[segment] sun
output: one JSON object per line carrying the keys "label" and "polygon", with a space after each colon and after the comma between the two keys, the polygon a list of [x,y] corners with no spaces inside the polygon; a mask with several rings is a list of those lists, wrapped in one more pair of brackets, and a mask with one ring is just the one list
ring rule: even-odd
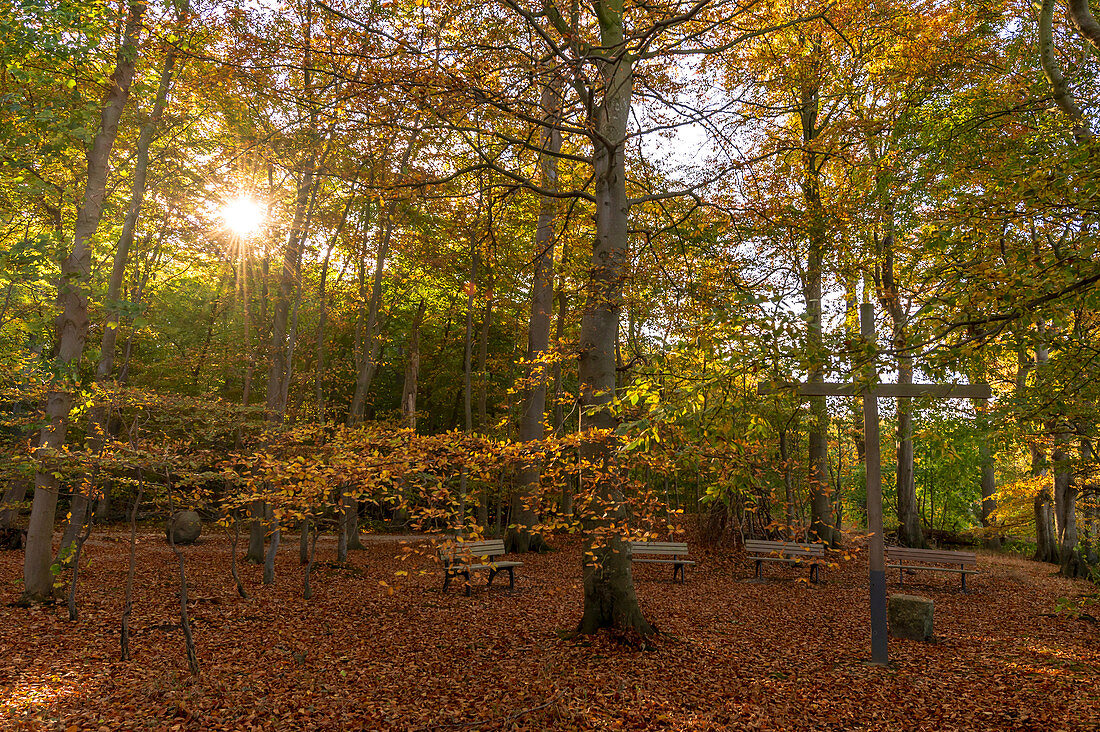
{"label": "sun", "polygon": [[264,212],[259,203],[252,199],[245,197],[240,197],[228,201],[222,206],[221,213],[226,228],[241,237],[247,237],[257,232],[264,222],[265,217]]}

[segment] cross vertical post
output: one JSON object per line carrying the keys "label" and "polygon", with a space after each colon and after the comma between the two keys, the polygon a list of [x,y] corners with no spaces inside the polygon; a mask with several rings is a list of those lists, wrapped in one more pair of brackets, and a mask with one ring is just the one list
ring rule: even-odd
{"label": "cross vertical post", "polygon": [[860,308],[860,336],[869,345],[870,362],[862,378],[851,383],[806,382],[798,383],[770,383],[758,385],[758,394],[772,394],[793,389],[798,396],[862,397],[864,416],[867,516],[870,539],[870,555],[869,568],[872,665],[888,665],[887,610],[883,524],[878,398],[919,397],[981,399],[991,399],[992,393],[988,384],[913,383],[903,384],[879,384],[875,362],[877,351],[875,340],[874,306],[864,302]]}
{"label": "cross vertical post", "polygon": [[864,418],[867,516],[870,535],[870,551],[869,574],[871,629],[871,663],[885,666],[888,661],[886,580],[885,575],[879,424],[876,388],[877,374],[873,358],[876,351],[875,337],[874,309],[872,303],[863,303],[860,307],[861,336],[869,345],[872,359],[867,372],[868,382],[862,389],[862,397]]}

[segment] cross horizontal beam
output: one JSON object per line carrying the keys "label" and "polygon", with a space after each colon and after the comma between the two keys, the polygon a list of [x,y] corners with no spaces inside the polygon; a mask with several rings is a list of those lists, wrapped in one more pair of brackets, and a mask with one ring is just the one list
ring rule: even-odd
{"label": "cross horizontal beam", "polygon": [[844,384],[813,382],[792,383],[771,383],[758,385],[758,394],[763,395],[793,391],[802,396],[818,396],[851,397],[864,395],[878,397],[903,397],[915,398],[928,396],[942,398],[988,399],[993,396],[989,384],[939,384],[925,383],[903,384],[880,384],[871,389],[859,384]]}

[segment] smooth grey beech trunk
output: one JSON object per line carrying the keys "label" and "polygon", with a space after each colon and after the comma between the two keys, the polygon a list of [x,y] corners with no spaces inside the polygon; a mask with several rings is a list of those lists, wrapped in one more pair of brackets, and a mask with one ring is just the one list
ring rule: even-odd
{"label": "smooth grey beech trunk", "polygon": [[[522,443],[536,441],[545,438],[545,421],[548,378],[550,374],[546,360],[549,350],[554,293],[554,253],[559,204],[555,197],[542,195],[532,259],[534,269],[532,282],[527,361],[526,385],[520,407],[519,438]],[[508,552],[522,553],[545,548],[545,541],[535,530],[540,518],[533,506],[539,494],[542,464],[538,459],[530,459],[523,464],[518,475],[518,489],[513,495],[511,507],[511,522],[504,540]],[[562,104],[562,79],[555,72],[544,86],[541,99],[542,114],[545,121],[542,133],[542,151],[540,155],[540,183],[543,188],[555,192],[558,188],[559,156],[562,146],[562,136],[559,130]]]}
{"label": "smooth grey beech trunk", "polygon": [[[77,215],[70,252],[62,261],[58,286],[57,305],[60,312],[56,320],[57,350],[55,361],[57,375],[48,387],[45,403],[45,423],[39,434],[40,453],[46,459],[50,453],[59,452],[64,446],[73,396],[71,390],[86,343],[88,326],[88,291],[91,272],[92,240],[101,219],[111,152],[117,136],[118,124],[129,95],[146,4],[143,0],[129,3],[125,27],[114,69],[108,81],[108,90],[100,111],[100,126],[87,153],[88,168],[84,198]],[[42,602],[53,595],[53,576],[50,571],[53,532],[59,483],[48,468],[37,473],[24,561],[22,602]]]}
{"label": "smooth grey beech trunk", "polygon": [[622,2],[594,2],[600,29],[600,54],[595,63],[602,83],[593,98],[589,122],[592,127],[596,235],[594,240],[580,333],[579,375],[586,428],[606,431],[581,444],[581,458],[597,468],[587,478],[595,481],[595,504],[585,507],[589,554],[583,562],[584,607],[577,631],[590,634],[602,628],[630,629],[646,635],[655,631],[641,612],[634,587],[629,546],[615,526],[627,520],[621,486],[617,476],[612,433],[618,421],[611,408],[616,388],[615,356],[623,294],[623,282],[628,273],[629,218],[630,204],[626,189],[626,143],[633,89],[633,59],[625,44]]}

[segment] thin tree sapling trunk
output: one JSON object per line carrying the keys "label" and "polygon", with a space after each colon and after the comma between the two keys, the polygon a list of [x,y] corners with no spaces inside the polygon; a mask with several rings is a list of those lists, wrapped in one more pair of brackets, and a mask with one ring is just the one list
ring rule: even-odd
{"label": "thin tree sapling trunk", "polygon": [[315,522],[311,522],[311,539],[309,545],[308,561],[304,572],[303,585],[303,598],[307,600],[311,599],[312,593],[310,582],[312,571],[314,565],[316,544],[320,533],[320,526]]}
{"label": "thin tree sapling trunk", "polygon": [[230,571],[238,595],[243,599],[247,599],[248,595],[240,578],[237,565],[237,551],[239,542],[240,528],[239,516],[233,515],[233,530],[231,544]]}
{"label": "thin tree sapling trunk", "polygon": [[76,537],[74,546],[72,564],[72,574],[67,599],[67,606],[70,621],[74,622],[78,621],[78,612],[76,602],[76,597],[79,579],[80,559],[82,548],[89,537],[93,526],[92,516],[87,516],[83,531]]}
{"label": "thin tree sapling trunk", "polygon": [[130,542],[128,560],[128,570],[125,588],[124,606],[121,619],[120,643],[121,647],[121,661],[130,661],[129,643],[130,633],[130,621],[132,610],[133,589],[136,566],[136,518],[138,509],[143,493],[143,486],[139,485],[138,491],[131,509],[129,521],[130,525]]}
{"label": "thin tree sapling trunk", "polygon": [[[187,605],[189,601],[184,555],[174,540],[174,532],[170,530],[167,533],[170,547],[178,562],[180,581],[179,597],[180,601],[180,621],[185,641],[189,670],[192,676],[196,677],[200,674]],[[166,486],[168,493],[169,522],[174,513],[172,480],[170,471],[165,470]]]}
{"label": "thin tree sapling trunk", "polygon": [[273,514],[270,518],[271,536],[267,553],[265,559],[263,573],[263,584],[268,585],[274,584],[275,580],[275,562],[281,533],[279,521]]}

